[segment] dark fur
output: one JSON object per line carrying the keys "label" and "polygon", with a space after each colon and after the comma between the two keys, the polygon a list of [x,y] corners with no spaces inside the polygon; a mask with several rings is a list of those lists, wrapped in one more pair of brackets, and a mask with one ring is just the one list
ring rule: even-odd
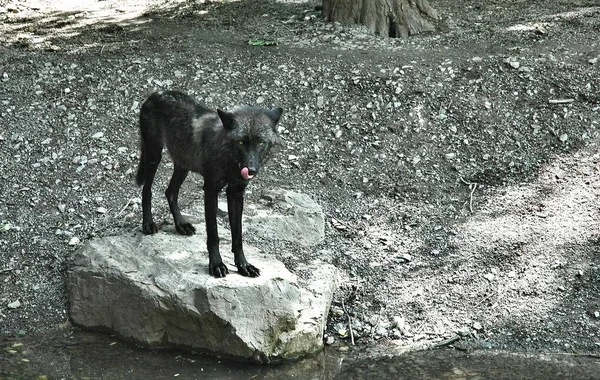
{"label": "dark fur", "polygon": [[242,168],[247,167],[250,174],[257,174],[272,146],[279,142],[276,127],[283,111],[280,107],[270,110],[253,107],[237,108],[230,112],[219,110],[215,112],[201,105],[186,94],[176,91],[164,91],[152,93],[142,106],[140,113],[141,156],[136,181],[139,186],[144,185],[142,192],[143,223],[142,230],[144,234],[155,234],[158,230],[151,213],[152,185],[165,145],[174,163],[174,172],[165,194],[178,232],[184,235],[195,234],[195,228],[182,217],[178,204],[178,195],[180,187],[190,171],[200,173],[204,178],[204,199],[210,274],[216,277],[223,277],[229,272],[219,253],[219,240],[216,221],[218,193],[226,186],[229,219],[232,233],[232,248],[239,273],[245,276],[255,277],[259,275],[259,270],[247,262],[242,248],[242,219],[244,191],[249,181],[241,175]]}

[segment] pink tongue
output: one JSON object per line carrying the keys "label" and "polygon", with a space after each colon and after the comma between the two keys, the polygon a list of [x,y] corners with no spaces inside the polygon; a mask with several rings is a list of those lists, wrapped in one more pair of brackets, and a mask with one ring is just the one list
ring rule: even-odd
{"label": "pink tongue", "polygon": [[255,176],[249,174],[249,171],[247,167],[245,167],[241,169],[241,174],[243,178],[248,180],[253,178]]}

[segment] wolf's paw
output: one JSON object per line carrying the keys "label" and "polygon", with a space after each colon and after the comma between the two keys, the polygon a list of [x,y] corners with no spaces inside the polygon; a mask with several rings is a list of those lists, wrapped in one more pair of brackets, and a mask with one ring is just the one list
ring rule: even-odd
{"label": "wolf's paw", "polygon": [[221,262],[216,264],[210,264],[209,262],[209,274],[217,278],[222,278],[226,276],[229,272],[227,266]]}
{"label": "wolf's paw", "polygon": [[176,228],[177,232],[183,235],[191,235],[195,234],[196,230],[194,226],[190,223],[185,222],[187,223],[176,224]]}
{"label": "wolf's paw", "polygon": [[153,221],[144,221],[142,225],[142,230],[143,234],[148,235],[154,234],[158,232],[158,229],[156,225]]}
{"label": "wolf's paw", "polygon": [[258,277],[260,274],[260,270],[252,265],[248,263],[244,263],[246,264],[237,265],[238,271],[241,275],[248,277]]}

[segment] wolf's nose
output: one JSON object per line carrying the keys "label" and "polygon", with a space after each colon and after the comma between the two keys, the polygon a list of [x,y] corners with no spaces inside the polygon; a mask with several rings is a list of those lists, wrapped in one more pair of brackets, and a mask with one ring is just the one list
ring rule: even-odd
{"label": "wolf's nose", "polygon": [[248,173],[251,177],[252,176],[256,175],[258,170],[254,167],[248,167]]}

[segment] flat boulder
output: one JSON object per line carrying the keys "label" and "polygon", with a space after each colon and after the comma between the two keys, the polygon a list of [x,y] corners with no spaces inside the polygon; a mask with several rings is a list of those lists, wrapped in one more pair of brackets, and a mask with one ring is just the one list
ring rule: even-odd
{"label": "flat boulder", "polygon": [[68,274],[69,309],[72,322],[83,327],[107,330],[145,346],[165,348],[187,348],[245,361],[266,362],[297,358],[319,351],[323,345],[323,333],[332,297],[337,285],[338,272],[332,265],[321,263],[308,264],[297,269],[295,274],[287,270],[282,262],[261,253],[251,246],[245,246],[246,255],[251,263],[262,271],[258,278],[243,277],[236,272],[229,245],[221,245],[221,254],[231,273],[220,280],[209,275],[204,230],[204,225],[197,225],[198,235],[182,236],[173,231],[163,231],[151,236],[133,234],[95,239],[88,242],[75,253]]}
{"label": "flat boulder", "polygon": [[283,240],[301,244],[305,246],[313,246],[323,242],[325,234],[325,223],[324,214],[321,206],[311,199],[308,195],[283,189],[269,190],[262,194],[260,202],[255,205],[250,205],[244,215],[244,227],[247,232],[260,236],[267,239]]}

